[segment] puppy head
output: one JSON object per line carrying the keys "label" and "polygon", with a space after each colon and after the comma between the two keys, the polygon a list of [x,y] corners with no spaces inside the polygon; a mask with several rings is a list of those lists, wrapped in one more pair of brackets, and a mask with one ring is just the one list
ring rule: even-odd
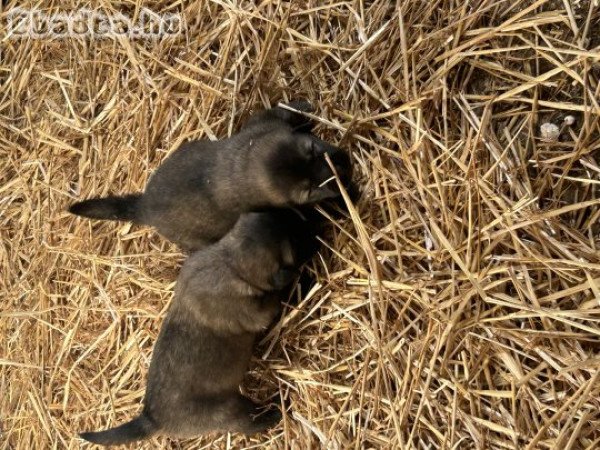
{"label": "puppy head", "polygon": [[339,196],[340,193],[332,171],[325,158],[328,155],[343,185],[349,182],[351,174],[351,166],[349,157],[344,151],[321,140],[310,133],[300,132],[290,129],[283,128],[271,132],[263,136],[259,141],[253,158],[255,166],[261,174],[274,206],[284,206],[308,204]]}
{"label": "puppy head", "polygon": [[252,285],[267,290],[279,290],[284,288],[293,280],[302,264],[312,255],[311,250],[317,248],[317,241],[312,228],[299,214],[292,210],[282,209],[262,211],[243,214],[225,240],[229,248],[230,262],[238,274]]}

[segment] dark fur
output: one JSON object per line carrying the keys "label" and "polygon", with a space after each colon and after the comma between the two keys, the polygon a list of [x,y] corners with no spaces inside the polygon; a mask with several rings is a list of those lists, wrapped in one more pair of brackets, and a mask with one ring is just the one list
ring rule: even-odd
{"label": "dark fur", "polygon": [[[343,181],[350,177],[350,162],[347,154],[310,134],[311,125],[302,115],[277,107],[263,112],[252,118],[241,131],[230,138],[213,142],[206,140],[188,142],[166,159],[151,178],[143,194],[87,200],[73,204],[69,210],[75,214],[97,219],[127,220],[156,227],[163,236],[188,251],[196,250],[216,241],[228,232],[242,213],[273,207],[284,207],[313,203],[340,195],[334,179],[321,187],[322,182],[331,178],[332,173],[324,157],[325,152],[329,155]],[[311,107],[303,101],[290,105],[301,110],[307,110]]]}
{"label": "dark fur", "polygon": [[283,291],[296,275],[299,267],[316,249],[316,240],[310,225],[301,220],[296,212],[289,210],[278,210],[269,212],[244,214],[230,233],[217,243],[191,255],[183,266],[176,286],[174,298],[154,348],[142,414],[130,422],[107,431],[82,433],[83,438],[94,443],[112,445],[143,439],[158,433],[181,438],[187,438],[213,431],[226,431],[253,434],[267,429],[277,424],[282,416],[278,408],[261,414],[261,407],[239,393],[239,387],[251,357],[256,335],[267,327],[279,313]]}

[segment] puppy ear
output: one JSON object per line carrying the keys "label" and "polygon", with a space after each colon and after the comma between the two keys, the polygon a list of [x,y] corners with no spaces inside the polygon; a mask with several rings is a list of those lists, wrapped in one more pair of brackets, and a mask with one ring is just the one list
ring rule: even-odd
{"label": "puppy ear", "polygon": [[[279,106],[271,110],[282,120],[290,124],[294,129],[294,131],[304,132],[306,133],[311,132],[314,127],[314,124],[311,119],[301,114]],[[306,100],[298,100],[286,104],[286,106],[301,112],[310,113],[315,111],[314,107]]]}
{"label": "puppy ear", "polygon": [[314,125],[310,119],[302,115],[301,112],[313,112],[315,110],[308,101],[302,100],[287,103],[287,106],[300,112],[292,111],[280,106],[263,111],[251,117],[244,127],[245,128],[261,122],[271,120],[282,121],[288,124],[296,131],[307,133],[313,129]]}
{"label": "puppy ear", "polygon": [[297,277],[299,273],[297,269],[291,266],[287,266],[280,269],[272,276],[271,280],[271,284],[275,290],[280,290],[286,287]]}
{"label": "puppy ear", "polygon": [[298,101],[294,101],[287,103],[287,107],[288,106],[299,111],[307,113],[311,113],[315,111],[315,109],[312,105],[311,103],[306,100],[296,100]]}

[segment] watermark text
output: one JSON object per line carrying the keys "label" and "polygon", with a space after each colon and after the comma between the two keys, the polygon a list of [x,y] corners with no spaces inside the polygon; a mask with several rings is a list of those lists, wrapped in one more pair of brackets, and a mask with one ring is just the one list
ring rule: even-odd
{"label": "watermark text", "polygon": [[48,13],[41,10],[17,7],[7,11],[6,22],[7,37],[11,38],[52,39],[77,38],[88,38],[97,39],[121,37],[126,37],[130,39],[148,39],[172,37],[183,33],[185,25],[181,15],[174,13],[160,15],[147,8],[142,8],[135,19],[119,12],[112,12],[108,14],[97,10],[83,9],[67,12]]}

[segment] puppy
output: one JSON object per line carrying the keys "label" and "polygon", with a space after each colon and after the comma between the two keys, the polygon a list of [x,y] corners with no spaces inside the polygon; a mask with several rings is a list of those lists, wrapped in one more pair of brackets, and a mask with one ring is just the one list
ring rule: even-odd
{"label": "puppy", "polygon": [[[98,219],[127,220],[156,227],[159,233],[186,251],[194,251],[218,240],[228,232],[242,213],[273,207],[286,207],[313,203],[338,196],[339,192],[331,170],[323,155],[328,154],[342,181],[347,182],[350,176],[350,160],[346,153],[324,142],[310,133],[311,125],[303,116],[280,107],[264,111],[252,118],[240,132],[227,139],[216,141],[201,140],[186,143],[164,161],[151,178],[143,194],[135,194],[118,197],[95,198],[73,204],[68,210],[77,215]],[[310,110],[310,105],[304,101],[289,105],[299,110]]]}
{"label": "puppy", "polygon": [[244,214],[229,233],[217,243],[191,255],[183,265],[177,284],[173,300],[156,343],[148,375],[148,383],[142,412],[138,417],[123,425],[105,431],[82,433],[81,438],[100,445],[116,445],[143,439],[159,433],[179,438],[188,438],[212,431],[233,432],[252,434],[268,429],[280,422],[281,412],[277,409],[261,414],[261,407],[240,394],[239,388],[251,357],[256,334],[267,328],[280,311],[281,293],[294,278],[300,266],[316,249],[316,238],[308,225],[293,210],[275,210],[267,212]]}

